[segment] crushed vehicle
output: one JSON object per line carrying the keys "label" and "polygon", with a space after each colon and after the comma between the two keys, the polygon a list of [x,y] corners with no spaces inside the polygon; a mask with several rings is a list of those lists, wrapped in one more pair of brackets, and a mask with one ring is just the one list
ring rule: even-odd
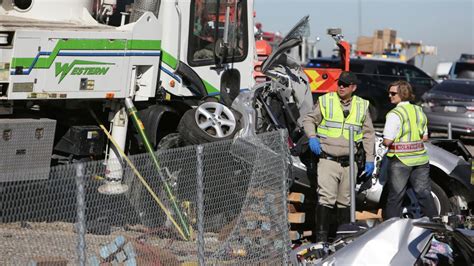
{"label": "crushed vehicle", "polygon": [[[315,195],[316,159],[307,146],[308,141],[302,129],[301,119],[312,109],[312,98],[307,79],[301,67],[285,54],[285,51],[300,44],[304,32],[308,26],[309,17],[304,17],[288,34],[279,45],[262,65],[262,72],[271,77],[272,81],[256,85],[252,91],[241,93],[232,106],[243,114],[245,109],[239,105],[244,102],[246,96],[251,103],[255,113],[255,117],[249,117],[243,125],[242,131],[247,132],[252,131],[258,133],[281,128],[287,129],[289,134],[289,143],[292,154],[292,185],[289,191],[302,192],[311,201],[316,202]],[[439,214],[468,212],[474,202],[474,186],[471,182],[471,155],[459,140],[435,140],[425,145],[430,157],[430,175],[432,182],[432,192]],[[374,210],[382,207],[385,199],[384,186],[387,176],[387,161],[384,156],[385,148],[382,144],[382,134],[376,134],[376,169],[371,177],[365,177],[358,173],[356,189],[357,193],[357,210]],[[414,197],[407,197],[405,215],[412,217],[419,217],[419,210],[414,201]],[[307,212],[306,217],[310,218],[315,216]]]}
{"label": "crushed vehicle", "polygon": [[[349,227],[352,231],[341,232],[332,243],[317,243],[295,246],[289,257],[291,265],[385,264],[406,265],[419,265],[433,261],[439,262],[444,254],[449,262],[464,265],[472,265],[473,243],[472,230],[458,229],[454,226],[464,223],[467,229],[472,229],[471,220],[460,221],[460,216],[470,220],[469,212],[473,210],[474,196],[474,186],[471,182],[471,155],[459,140],[447,140],[437,139],[425,144],[430,157],[430,173],[432,181],[432,192],[438,212],[450,225],[445,225],[439,221],[429,221],[426,217],[419,219],[392,218],[373,228],[361,227],[356,224]],[[241,112],[248,111],[240,135],[249,137],[256,133],[285,128],[289,134],[288,143],[293,156],[289,161],[292,165],[292,173],[290,181],[290,191],[305,193],[305,205],[308,200],[314,202],[316,172],[314,168],[316,159],[306,146],[307,142],[302,131],[301,118],[309,111],[308,106],[312,105],[312,98],[308,84],[302,69],[295,61],[285,55],[285,51],[299,44],[306,29],[309,18],[305,16],[288,34],[274,51],[262,65],[262,72],[271,77],[272,81],[256,85],[252,91],[242,92],[233,103],[233,107]],[[372,210],[384,207],[384,186],[387,176],[387,161],[381,133],[376,133],[376,169],[371,177],[358,176],[356,187],[356,210]],[[420,212],[414,200],[413,190],[406,197],[404,216],[412,218],[420,218]],[[313,230],[311,208],[316,207],[311,205],[305,209],[308,222],[297,230]],[[453,248],[450,252],[440,253],[436,247]]]}
{"label": "crushed vehicle", "polygon": [[392,218],[369,230],[362,228],[340,236],[333,243],[320,243],[303,245],[296,248],[290,254],[291,265],[472,265],[474,253],[474,236],[471,224],[471,215],[461,219],[457,216],[445,216],[446,221],[430,220],[426,217],[415,219]]}

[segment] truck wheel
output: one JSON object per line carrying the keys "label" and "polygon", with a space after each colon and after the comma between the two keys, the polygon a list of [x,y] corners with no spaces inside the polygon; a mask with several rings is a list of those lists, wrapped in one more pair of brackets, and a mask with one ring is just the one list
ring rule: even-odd
{"label": "truck wheel", "polygon": [[439,215],[443,215],[451,211],[450,203],[449,199],[444,191],[439,185],[432,181],[431,184],[432,195],[434,200],[435,206],[437,208],[437,212]]}
{"label": "truck wheel", "polygon": [[220,103],[214,102],[204,102],[196,108],[187,111],[182,117],[178,126],[178,130],[186,141],[192,144],[198,144],[222,140],[232,139],[238,130],[240,129],[238,121],[237,114],[229,108]]}

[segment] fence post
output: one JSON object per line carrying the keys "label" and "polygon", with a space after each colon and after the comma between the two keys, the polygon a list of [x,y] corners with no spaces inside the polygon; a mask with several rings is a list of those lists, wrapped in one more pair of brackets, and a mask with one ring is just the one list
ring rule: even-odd
{"label": "fence post", "polygon": [[452,126],[451,122],[448,122],[448,139],[451,140],[452,140]]}
{"label": "fence post", "polygon": [[351,197],[350,208],[351,214],[350,219],[351,217],[351,223],[355,223],[355,212],[356,208],[355,203],[356,205],[355,198],[355,159],[354,155],[355,151],[354,144],[354,127],[350,125],[349,130],[349,155],[350,169],[349,167],[350,173],[349,177],[350,179],[350,193]]}
{"label": "fence post", "polygon": [[197,239],[198,251],[198,260],[200,266],[205,266],[204,248],[205,244],[204,237],[204,198],[203,193],[204,195],[203,174],[203,146],[198,144],[197,148],[197,155],[196,153],[197,159],[197,225],[198,235]]}
{"label": "fence post", "polygon": [[[283,164],[283,175],[287,178],[283,178],[283,185],[282,183],[283,189],[282,194],[283,198],[282,202],[283,204],[282,208],[287,211],[287,202],[288,180],[290,172],[289,167],[292,167],[292,165],[287,163],[292,162],[291,157],[291,153],[287,152],[288,148],[288,138],[286,130],[279,130],[280,140],[281,138],[282,155],[281,153]],[[284,245],[283,265],[289,265],[289,260],[288,262],[290,252],[288,249],[289,245]],[[287,227],[284,229],[286,230],[284,240],[283,238],[283,243],[289,243],[289,228]],[[284,221],[288,221],[288,212],[284,211],[284,218],[283,216]],[[291,159],[288,162],[287,159]]]}
{"label": "fence post", "polygon": [[86,266],[86,253],[85,230],[85,201],[84,178],[84,163],[75,163],[76,175],[76,182],[77,192],[76,196],[77,206],[77,215],[76,219],[77,219],[76,223],[78,236],[77,250],[78,258],[78,264],[81,266]]}

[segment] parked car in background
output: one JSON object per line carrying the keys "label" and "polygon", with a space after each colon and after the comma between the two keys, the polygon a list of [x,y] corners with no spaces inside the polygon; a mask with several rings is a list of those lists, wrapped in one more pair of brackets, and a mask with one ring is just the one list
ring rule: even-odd
{"label": "parked car in background", "polygon": [[474,80],[460,80],[446,80],[435,86],[423,96],[424,103],[422,104],[424,112],[425,112],[428,118],[428,122],[429,130],[434,131],[446,131],[449,123],[451,123],[453,133],[461,135],[474,135]]}
{"label": "parked car in background", "polygon": [[[421,102],[421,96],[438,83],[422,70],[417,67],[398,60],[374,58],[362,58],[358,57],[350,59],[350,71],[354,72],[361,82],[358,87],[355,94],[369,100],[371,106],[370,110],[373,120],[377,122],[383,122],[385,118],[386,113],[394,107],[390,102],[388,97],[387,86],[392,82],[398,80],[407,80],[413,87],[417,102]],[[341,60],[337,57],[330,58],[317,58],[308,60],[307,67],[328,68],[338,66]]]}
{"label": "parked car in background", "polygon": [[450,70],[449,77],[451,79],[469,79],[474,80],[474,54],[462,54],[459,60],[453,63],[453,64]]}

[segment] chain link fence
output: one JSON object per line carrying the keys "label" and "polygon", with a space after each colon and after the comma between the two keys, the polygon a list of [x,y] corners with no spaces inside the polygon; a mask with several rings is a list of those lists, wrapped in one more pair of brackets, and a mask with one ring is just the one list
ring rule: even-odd
{"label": "chain link fence", "polygon": [[[0,265],[173,265],[272,264],[285,264],[289,250],[288,221],[286,209],[288,166],[287,131],[276,131],[260,135],[254,139],[239,139],[166,150],[157,152],[159,167],[154,164],[147,153],[128,157],[136,169],[124,162],[109,162],[101,161],[83,162],[50,168],[48,180],[1,182]],[[106,183],[106,176],[110,175],[110,168],[123,177],[122,185],[127,186],[126,192],[118,195],[106,195],[98,192]],[[34,176],[35,170],[31,168],[30,175]]]}

